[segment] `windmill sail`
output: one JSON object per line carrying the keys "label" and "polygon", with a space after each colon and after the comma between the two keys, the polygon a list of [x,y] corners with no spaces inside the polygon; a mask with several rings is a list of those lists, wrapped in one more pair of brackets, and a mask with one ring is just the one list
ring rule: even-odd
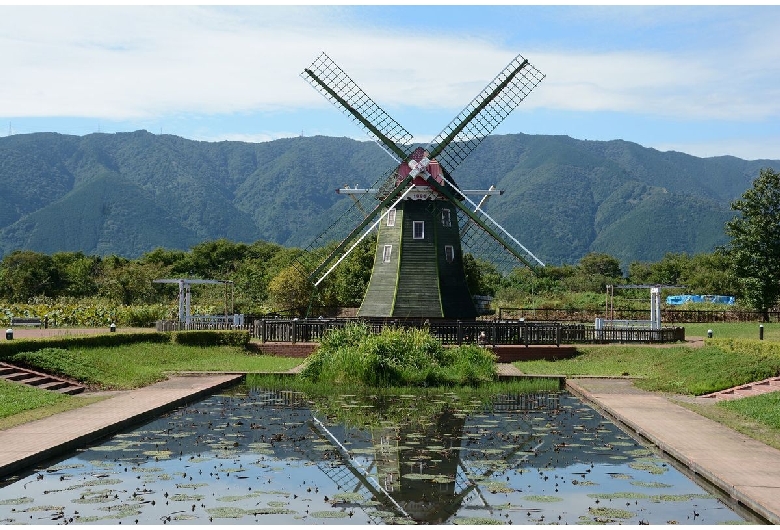
{"label": "windmill sail", "polygon": [[493,81],[460,112],[428,146],[431,158],[436,158],[448,173],[452,173],[459,165],[525,98],[544,78],[545,76],[519,54],[495,77]]}
{"label": "windmill sail", "polygon": [[380,107],[359,87],[352,80],[349,76],[323,52],[311,65],[302,72],[301,76],[326,98],[330,101],[362,128],[387,152],[399,163],[407,156],[403,146],[408,146],[412,141],[413,136]]}

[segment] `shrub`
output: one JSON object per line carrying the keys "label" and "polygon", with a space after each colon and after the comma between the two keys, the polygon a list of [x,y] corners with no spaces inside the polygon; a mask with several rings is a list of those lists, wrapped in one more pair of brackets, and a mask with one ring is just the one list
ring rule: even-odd
{"label": "shrub", "polygon": [[72,337],[74,336],[53,337],[31,340],[17,340],[0,342],[0,359],[7,358],[22,352],[35,351],[47,348],[62,348],[60,349],[106,347],[147,342],[156,343],[170,342],[170,336],[165,333],[108,333],[95,335]]}
{"label": "shrub", "polygon": [[196,330],[190,331],[171,332],[170,336],[171,342],[177,344],[195,346],[227,346],[246,347],[250,340],[250,335],[248,331],[220,330]]}
{"label": "shrub", "polygon": [[144,343],[172,343],[184,345],[201,346],[233,346],[245,349],[251,339],[248,331],[221,330],[207,330],[205,331],[187,331],[167,333],[162,332],[136,333],[110,333],[75,337],[71,336],[53,337],[31,340],[17,340],[0,342],[0,359],[9,358],[19,353],[36,351],[47,348],[72,349],[97,348]]}
{"label": "shrub", "polygon": [[317,351],[308,358],[301,374],[303,378],[315,382],[328,382],[379,387],[404,386],[428,386],[473,385],[495,380],[495,357],[490,351],[472,345],[456,348],[444,348],[441,342],[424,330],[417,329],[389,328],[376,335],[364,324],[355,324],[327,332]]}

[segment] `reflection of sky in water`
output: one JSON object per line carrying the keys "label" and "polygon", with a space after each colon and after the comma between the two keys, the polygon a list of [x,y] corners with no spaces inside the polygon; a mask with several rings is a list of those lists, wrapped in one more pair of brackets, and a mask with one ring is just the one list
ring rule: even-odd
{"label": "reflection of sky in water", "polygon": [[[502,397],[488,407],[467,414],[443,398],[435,413],[411,427],[384,422],[376,428],[347,427],[343,422],[329,422],[321,412],[314,418],[307,402],[292,394],[252,391],[218,395],[166,415],[134,431],[120,434],[76,455],[5,484],[0,491],[0,523],[86,522],[158,524],[165,523],[361,524],[417,521],[421,522],[580,523],[587,522],[712,524],[743,520],[728,507],[568,393]],[[378,411],[395,405],[389,402],[375,405]],[[415,407],[416,401],[407,399],[407,407]]]}

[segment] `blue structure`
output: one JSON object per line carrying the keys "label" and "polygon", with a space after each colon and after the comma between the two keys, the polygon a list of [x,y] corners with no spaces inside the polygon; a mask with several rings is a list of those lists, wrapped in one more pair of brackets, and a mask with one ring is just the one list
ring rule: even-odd
{"label": "blue structure", "polygon": [[671,295],[666,297],[666,304],[671,305],[681,305],[688,302],[697,303],[710,303],[731,305],[735,304],[735,297],[731,296],[717,295],[696,295],[684,294],[682,295]]}

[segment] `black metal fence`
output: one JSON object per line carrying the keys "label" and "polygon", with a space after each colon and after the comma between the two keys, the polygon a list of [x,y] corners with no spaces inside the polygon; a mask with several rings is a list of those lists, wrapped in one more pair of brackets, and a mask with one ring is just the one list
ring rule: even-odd
{"label": "black metal fence", "polygon": [[[685,340],[685,329],[681,327],[672,327],[655,330],[641,327],[596,329],[593,325],[551,322],[505,321],[481,321],[373,320],[361,319],[375,334],[387,327],[402,327],[425,328],[446,345],[457,345],[475,343],[494,345],[555,345],[581,343],[667,343]],[[255,319],[250,328],[253,337],[263,342],[318,342],[328,330],[339,328],[359,320],[355,319]]]}
{"label": "black metal fence", "polygon": [[[498,308],[498,320],[511,319],[527,319],[537,321],[582,322],[592,322],[597,318],[608,318],[612,320],[638,320],[649,319],[650,310],[632,309],[618,309],[610,310],[606,315],[604,309],[592,310],[576,308]],[[755,311],[746,311],[730,309],[714,310],[697,310],[661,309],[661,321],[666,324],[693,323],[742,322],[763,322],[763,314]],[[769,322],[780,322],[780,311],[772,311],[768,313]]]}

